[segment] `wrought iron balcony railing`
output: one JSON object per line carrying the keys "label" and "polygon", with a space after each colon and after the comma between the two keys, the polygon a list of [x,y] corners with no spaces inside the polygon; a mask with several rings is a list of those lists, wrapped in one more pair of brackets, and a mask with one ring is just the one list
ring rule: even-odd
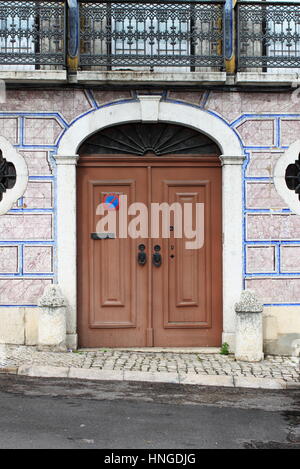
{"label": "wrought iron balcony railing", "polygon": [[[65,68],[68,64],[72,68],[110,70],[141,67],[148,70],[160,67],[174,67],[187,70],[194,70],[198,67],[220,67],[224,66],[223,47],[223,31],[222,24],[224,0],[209,0],[205,1],[191,0],[153,0],[146,2],[131,0],[124,1],[78,0],[59,1],[53,0],[20,1],[14,0],[0,0],[0,67],[6,69],[21,68],[30,69]],[[74,60],[66,61],[67,52]]]}
{"label": "wrought iron balcony railing", "polygon": [[152,69],[159,67],[184,67],[192,69],[196,67],[222,67],[224,63],[222,47],[223,43],[223,32],[222,23],[224,2],[214,1],[162,1],[154,0],[146,2],[126,1],[119,0],[100,2],[86,0],[80,2],[81,40],[82,47],[80,55],[80,65],[85,66],[104,66],[110,69],[119,68],[146,67]]}
{"label": "wrought iron balcony railing", "polygon": [[284,2],[274,1],[270,2],[262,1],[240,1],[237,6],[237,47],[238,69],[253,68],[261,67],[265,71],[269,68],[278,68],[283,69],[300,67],[300,2]]}
{"label": "wrought iron balcony railing", "polygon": [[20,1],[12,0],[4,1],[0,0],[0,60],[1,68],[14,69],[16,65],[20,68],[26,66],[30,68],[38,69],[42,66],[59,67],[64,67],[66,60],[65,53],[66,41],[65,37],[66,33],[66,2],[45,0],[33,1]]}
{"label": "wrought iron balcony railing", "polygon": [[259,0],[250,1],[238,0],[236,5],[230,0],[123,0],[0,0],[0,69],[16,70],[45,69],[68,69],[72,74],[78,70],[141,70],[172,71],[225,70],[232,73],[238,70],[258,69],[264,71],[272,69],[294,69],[300,67],[300,2]]}

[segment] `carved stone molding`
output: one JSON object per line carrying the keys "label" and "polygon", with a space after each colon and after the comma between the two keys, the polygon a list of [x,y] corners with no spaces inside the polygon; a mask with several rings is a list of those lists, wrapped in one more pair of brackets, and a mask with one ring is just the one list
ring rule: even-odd
{"label": "carved stone molding", "polygon": [[9,162],[3,157],[3,153],[0,148],[0,200],[1,202],[3,198],[3,194],[8,190],[11,189],[15,186],[16,182],[16,169],[13,163]]}
{"label": "carved stone molding", "polygon": [[28,169],[25,160],[22,155],[20,155],[10,142],[5,138],[0,136],[0,215],[7,213],[13,206],[20,197],[22,197],[26,189],[28,182]]}

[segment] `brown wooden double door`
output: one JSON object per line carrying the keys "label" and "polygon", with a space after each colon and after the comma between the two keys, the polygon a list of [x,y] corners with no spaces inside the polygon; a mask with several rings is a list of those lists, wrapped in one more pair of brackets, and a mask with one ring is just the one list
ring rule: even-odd
{"label": "brown wooden double door", "polygon": [[[151,158],[140,161],[134,158],[112,160],[87,156],[80,159],[78,170],[78,309],[79,339],[81,347],[137,347],[152,346],[175,347],[216,346],[221,345],[222,309],[221,171],[218,158],[214,158],[166,159]],[[92,239],[91,234],[97,232],[97,206],[104,201],[106,194],[127,195],[128,206],[134,202],[145,204],[149,210],[148,224],[149,236],[142,238]],[[169,222],[170,237],[151,238],[151,203],[183,204],[204,204],[203,221],[204,245],[198,249],[186,249],[185,229],[182,238],[176,236],[172,211]],[[137,261],[141,245],[145,245],[146,263],[142,265]],[[117,231],[124,221],[117,212]],[[154,264],[154,253],[161,255],[161,263]],[[128,222],[135,218],[129,215]],[[183,223],[185,214],[183,209]]]}

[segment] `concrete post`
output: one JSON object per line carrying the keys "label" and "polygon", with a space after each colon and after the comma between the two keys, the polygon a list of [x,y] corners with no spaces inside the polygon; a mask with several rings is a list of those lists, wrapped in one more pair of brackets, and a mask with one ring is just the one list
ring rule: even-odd
{"label": "concrete post", "polygon": [[62,351],[66,351],[66,302],[58,286],[56,285],[50,285],[46,287],[43,295],[39,300],[38,304],[40,308],[39,316],[38,339],[38,349],[41,350]]}
{"label": "concrete post", "polygon": [[235,305],[236,317],[236,345],[235,356],[237,360],[252,362],[258,362],[264,359],[263,348],[263,324],[262,320],[263,306],[256,297],[254,292],[250,290],[244,290],[242,293],[240,302]]}

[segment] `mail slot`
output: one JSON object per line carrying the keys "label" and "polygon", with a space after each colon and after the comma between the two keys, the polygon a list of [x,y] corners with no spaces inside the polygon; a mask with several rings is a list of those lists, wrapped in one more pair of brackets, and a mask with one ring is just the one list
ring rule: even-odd
{"label": "mail slot", "polygon": [[91,236],[92,239],[95,240],[116,239],[115,233],[92,233]]}

